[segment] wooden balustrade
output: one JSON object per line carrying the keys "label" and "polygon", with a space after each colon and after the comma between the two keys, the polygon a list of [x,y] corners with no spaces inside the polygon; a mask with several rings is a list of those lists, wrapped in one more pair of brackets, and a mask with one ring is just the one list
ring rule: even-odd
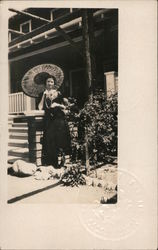
{"label": "wooden balustrade", "polygon": [[22,92],[16,92],[18,93],[13,93],[9,94],[9,114],[18,114],[23,113],[27,111],[34,110],[35,108],[35,99],[27,96]]}
{"label": "wooden balustrade", "polygon": [[15,93],[9,94],[9,114],[17,113],[21,113],[25,111],[25,102],[24,93],[22,92],[17,92],[19,93]]}

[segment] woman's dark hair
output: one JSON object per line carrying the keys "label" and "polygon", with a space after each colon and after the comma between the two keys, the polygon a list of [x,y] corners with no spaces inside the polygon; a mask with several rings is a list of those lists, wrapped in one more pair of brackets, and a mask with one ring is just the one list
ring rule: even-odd
{"label": "woman's dark hair", "polygon": [[48,75],[45,80],[45,84],[47,80],[47,79],[52,78],[53,79],[55,84],[56,84],[56,80],[54,76],[50,75]]}
{"label": "woman's dark hair", "polygon": [[40,72],[42,73],[38,73],[35,77],[34,79],[35,83],[40,85],[41,84],[45,84],[46,86],[46,80],[50,78],[52,78],[54,81],[54,85],[56,85],[56,81],[55,77],[46,72]]}

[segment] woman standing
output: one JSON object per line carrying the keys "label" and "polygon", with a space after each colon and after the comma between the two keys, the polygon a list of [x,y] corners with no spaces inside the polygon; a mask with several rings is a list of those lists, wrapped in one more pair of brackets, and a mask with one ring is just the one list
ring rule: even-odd
{"label": "woman standing", "polygon": [[46,80],[46,89],[43,94],[42,98],[38,106],[40,110],[43,109],[45,110],[44,121],[43,137],[42,158],[42,165],[51,165],[56,168],[58,168],[58,153],[62,151],[66,154],[69,154],[71,151],[71,145],[69,129],[68,124],[65,117],[66,102],[64,98],[62,96],[60,92],[55,89],[55,83],[56,85],[55,79],[53,76],[49,75]]}

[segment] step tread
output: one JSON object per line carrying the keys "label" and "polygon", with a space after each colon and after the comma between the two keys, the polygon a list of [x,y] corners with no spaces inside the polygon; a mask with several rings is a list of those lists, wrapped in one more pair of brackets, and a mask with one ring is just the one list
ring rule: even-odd
{"label": "step tread", "polygon": [[29,149],[28,148],[24,148],[14,147],[9,146],[8,149],[9,152],[13,152],[22,153],[28,153],[29,151]]}
{"label": "step tread", "polygon": [[16,133],[18,134],[11,134],[9,135],[9,139],[21,139],[19,140],[24,139],[28,139],[28,134],[24,134],[20,133],[21,134]]}
{"label": "step tread", "polygon": [[8,151],[8,156],[14,156],[24,158],[25,157],[29,157],[29,152],[20,152],[12,151]]}
{"label": "step tread", "polygon": [[20,132],[19,133],[17,132],[18,133],[15,132],[9,135],[16,135],[14,136],[18,135],[25,136],[29,134]]}
{"label": "step tread", "polygon": [[20,123],[13,122],[12,125],[14,127],[22,127],[22,128],[26,126],[27,128],[28,124],[29,123],[24,122]]}
{"label": "step tread", "polygon": [[8,130],[16,131],[25,130],[23,131],[28,131],[28,127],[13,127],[13,126]]}
{"label": "step tread", "polygon": [[29,143],[28,142],[24,142],[20,143],[22,142],[17,142],[13,140],[14,141],[9,141],[8,144],[9,147],[18,147],[22,148],[20,147],[24,148],[28,148],[29,147]]}
{"label": "step tread", "polygon": [[17,116],[13,115],[14,116],[9,115],[8,117],[8,121],[13,121],[13,119]]}
{"label": "step tread", "polygon": [[[12,160],[13,159],[14,160],[19,159],[23,159],[22,157],[18,156],[10,156],[9,154],[8,159],[8,160]],[[23,157],[26,159],[29,159],[27,157]]]}
{"label": "step tread", "polygon": [[8,143],[12,143],[25,144],[29,144],[28,141],[29,140],[19,139],[9,139]]}

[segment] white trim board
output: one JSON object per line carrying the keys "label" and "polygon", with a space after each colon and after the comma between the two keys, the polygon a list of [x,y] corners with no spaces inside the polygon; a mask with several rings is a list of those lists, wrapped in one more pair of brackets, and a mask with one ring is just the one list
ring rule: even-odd
{"label": "white trim board", "polygon": [[[71,44],[67,41],[66,41],[56,44],[40,49],[24,54],[11,59],[9,59],[9,63],[10,62],[21,60],[25,58],[33,56],[37,54],[45,53],[45,52],[59,48],[70,45]],[[73,42],[78,42],[82,40],[82,36],[80,36],[71,40],[75,41]],[[102,30],[99,30],[95,32],[95,36],[97,36],[102,33]]]}
{"label": "white trim board", "polygon": [[27,25],[25,24],[29,24],[29,32],[33,31],[32,30],[32,24],[31,19],[25,22],[20,24],[20,32],[24,32],[22,30],[22,26]]}
{"label": "white trim board", "polygon": [[[25,58],[33,56],[37,54],[45,53],[45,52],[59,48],[70,45],[71,44],[67,41],[65,41],[63,42],[49,46],[45,48],[40,49],[35,51],[24,54],[8,60],[10,61],[8,62],[11,62],[21,60]],[[80,37],[78,37],[72,40],[75,42],[78,42],[82,40],[82,39],[81,35]]]}

